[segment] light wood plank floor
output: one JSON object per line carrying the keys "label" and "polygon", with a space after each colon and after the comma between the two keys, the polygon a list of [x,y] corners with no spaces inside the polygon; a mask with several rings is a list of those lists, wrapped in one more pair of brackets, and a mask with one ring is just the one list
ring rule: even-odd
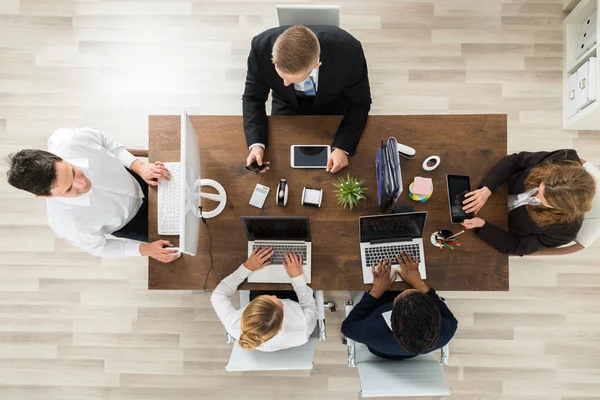
{"label": "light wood plank floor", "polygon": [[[230,349],[204,292],[147,292],[145,259],[99,260],[77,250],[55,237],[45,224],[44,202],[10,188],[2,178],[0,192],[0,398],[12,400],[181,399],[357,399],[359,388],[357,371],[346,367],[346,350],[340,343],[341,312],[328,315],[329,341],[319,344],[313,372],[228,374],[223,371]],[[177,114],[183,106],[193,114],[239,114],[250,37],[276,24],[274,6],[278,1],[0,0],[0,155],[26,147],[44,147],[47,138],[57,127],[86,125],[102,129],[130,146],[146,146],[148,114]],[[508,113],[509,152],[576,147],[582,157],[600,164],[598,132],[566,132],[561,130],[562,0],[437,0],[381,1],[342,0],[342,26],[362,41],[368,61],[373,97],[373,114]],[[510,262],[510,293],[443,293],[461,323],[451,347],[451,365],[446,369],[456,400],[551,400],[600,399],[600,243],[579,254],[555,259],[512,258]],[[346,293],[328,293],[341,309]]]}

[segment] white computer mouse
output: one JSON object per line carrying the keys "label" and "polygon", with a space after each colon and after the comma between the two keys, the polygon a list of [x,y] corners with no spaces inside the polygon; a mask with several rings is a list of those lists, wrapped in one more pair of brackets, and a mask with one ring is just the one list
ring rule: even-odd
{"label": "white computer mouse", "polygon": [[179,247],[166,247],[166,249],[173,250],[177,250],[177,255],[180,256],[181,256],[181,251]]}

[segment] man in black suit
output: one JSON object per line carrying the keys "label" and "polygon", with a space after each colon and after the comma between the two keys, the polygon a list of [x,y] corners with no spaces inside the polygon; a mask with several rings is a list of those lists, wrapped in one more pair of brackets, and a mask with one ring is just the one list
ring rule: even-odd
{"label": "man in black suit", "polygon": [[248,61],[248,69],[243,98],[243,110],[244,130],[250,153],[247,159],[247,165],[256,160],[262,166],[264,150],[268,143],[268,124],[265,107],[269,92],[273,92],[272,115],[344,115],[332,145],[333,150],[328,163],[327,170],[334,173],[348,165],[348,155],[354,154],[367,121],[371,100],[366,61],[360,42],[342,29],[332,26],[293,26],[273,28],[253,38]]}
{"label": "man in black suit", "polygon": [[414,357],[419,354],[425,354],[445,346],[451,339],[457,330],[458,322],[447,306],[436,293],[433,288],[429,288],[421,278],[417,263],[406,254],[397,260],[402,269],[397,272],[405,282],[414,288],[399,293],[387,291],[395,281],[395,274],[391,276],[391,261],[381,260],[376,271],[373,266],[373,287],[369,293],[365,293],[359,303],[355,306],[341,326],[342,333],[349,338],[366,345],[371,353],[383,358],[398,360]]}

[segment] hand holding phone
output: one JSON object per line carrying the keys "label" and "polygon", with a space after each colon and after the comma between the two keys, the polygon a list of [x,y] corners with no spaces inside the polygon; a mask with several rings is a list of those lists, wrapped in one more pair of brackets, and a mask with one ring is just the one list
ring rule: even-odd
{"label": "hand holding phone", "polygon": [[269,169],[268,165],[271,163],[267,161],[263,161],[264,152],[264,148],[258,145],[252,147],[246,161],[247,166],[246,167],[247,170],[255,174],[262,173],[260,172],[265,172]]}
{"label": "hand holding phone", "polygon": [[258,164],[259,163],[255,160],[249,165],[245,167],[245,169],[254,174],[258,174],[263,171],[267,168],[269,163],[268,162],[264,162],[262,166]]}

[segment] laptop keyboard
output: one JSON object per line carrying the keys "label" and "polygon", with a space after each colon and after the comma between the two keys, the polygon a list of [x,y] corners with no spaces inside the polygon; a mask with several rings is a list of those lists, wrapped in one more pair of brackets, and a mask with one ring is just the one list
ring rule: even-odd
{"label": "laptop keyboard", "polygon": [[419,263],[421,262],[420,246],[417,244],[409,244],[405,245],[397,245],[381,247],[373,247],[365,249],[366,261],[367,265],[365,267],[371,268],[373,265],[377,265],[380,260],[385,259],[392,260],[392,264],[397,264],[396,256],[400,256],[404,252],[411,256]]}
{"label": "laptop keyboard", "polygon": [[291,252],[296,254],[297,256],[301,256],[303,261],[303,265],[306,265],[307,247],[304,245],[257,245],[253,245],[253,250],[257,248],[271,247],[273,249],[274,253],[270,260],[271,264],[283,264],[283,261],[285,261],[285,254]]}

